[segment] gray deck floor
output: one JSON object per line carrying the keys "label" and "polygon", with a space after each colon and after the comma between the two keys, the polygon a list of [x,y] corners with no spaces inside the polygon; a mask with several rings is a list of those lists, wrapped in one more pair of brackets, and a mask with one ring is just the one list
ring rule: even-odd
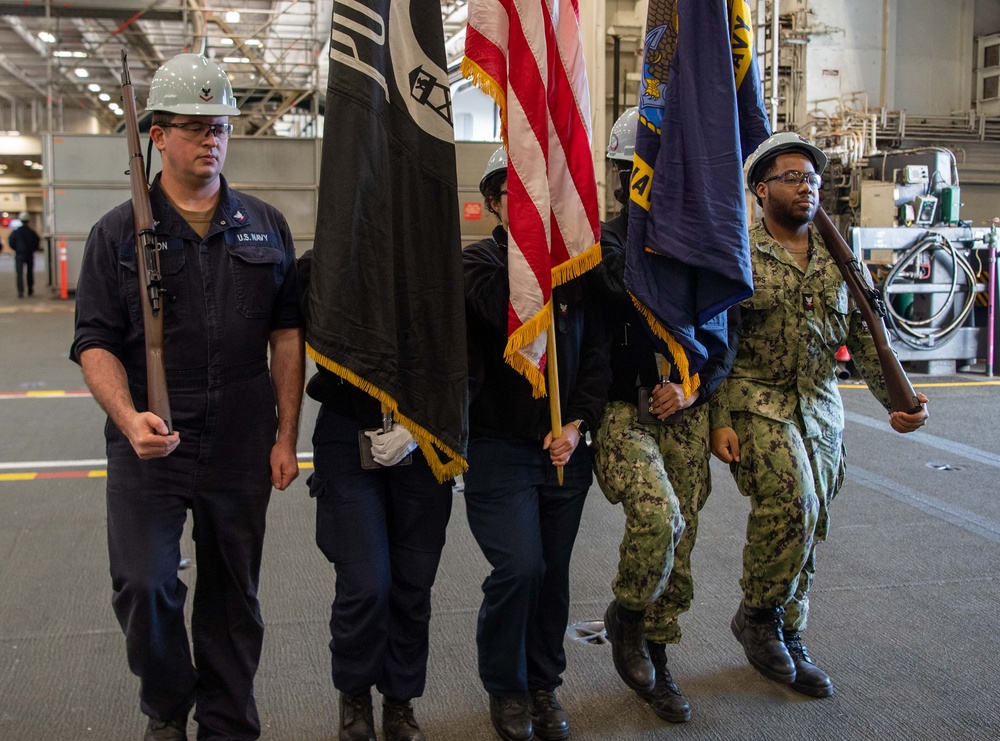
{"label": "gray deck floor", "polygon": [[[747,506],[724,467],[713,464],[714,491],[704,510],[693,566],[696,582],[695,606],[682,621],[684,640],[668,652],[675,677],[692,702],[693,719],[676,727],[661,722],[616,678],[607,645],[570,644],[561,700],[570,714],[574,739],[1000,739],[998,620],[1000,613],[1000,509],[996,482],[1000,473],[1000,438],[997,434],[1000,390],[979,372],[944,378],[912,377],[921,388],[931,399],[932,420],[926,432],[903,437],[890,431],[883,414],[865,389],[845,388],[850,476],[833,508],[832,538],[820,549],[807,646],[837,684],[834,698],[812,700],[765,680],[748,666],[727,625],[739,600],[740,559]],[[136,702],[137,682],[127,671],[123,639],[112,613],[105,540],[104,479],[75,477],[0,481],[0,740],[139,740],[145,723]],[[260,591],[268,631],[256,686],[264,738],[296,741],[336,739],[336,707],[329,676],[327,620],[334,574],[313,543],[313,509],[302,476],[288,492],[274,494]],[[72,331],[72,306],[44,296],[17,301],[12,276],[0,263],[0,470],[0,474],[103,469],[103,415],[90,397],[2,397],[30,391],[84,390],[80,373],[66,358]],[[429,738],[439,741],[494,740],[475,666],[474,633],[486,565],[468,531],[461,495],[457,497],[435,592],[427,691],[415,706]],[[610,505],[595,486],[587,506],[573,561],[571,620],[600,619],[609,598],[622,524],[621,509]],[[308,452],[315,405],[305,407],[300,451]],[[78,461],[62,467],[44,468],[48,461]],[[190,584],[197,576],[197,565],[183,574]],[[12,462],[40,463],[14,469]]]}

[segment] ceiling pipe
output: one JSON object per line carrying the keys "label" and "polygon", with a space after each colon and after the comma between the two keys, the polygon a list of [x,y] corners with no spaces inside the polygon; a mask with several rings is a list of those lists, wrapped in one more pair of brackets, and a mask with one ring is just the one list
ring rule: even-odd
{"label": "ceiling pipe", "polygon": [[191,52],[206,56],[208,38],[207,37],[206,17],[198,0],[187,0],[187,5],[191,14],[192,37],[190,47]]}

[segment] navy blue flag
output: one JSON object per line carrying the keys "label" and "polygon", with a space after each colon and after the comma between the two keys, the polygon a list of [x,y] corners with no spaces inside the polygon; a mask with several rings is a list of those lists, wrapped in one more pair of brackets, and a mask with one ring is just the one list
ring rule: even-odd
{"label": "navy blue flag", "polygon": [[455,146],[440,4],[407,0],[335,0],[333,7],[329,82],[326,103],[318,215],[308,297],[307,353],[318,363],[379,400],[412,433],[438,479],[444,481],[465,470],[468,432],[464,298]]}
{"label": "navy blue flag", "polygon": [[688,395],[700,385],[697,375],[712,350],[726,343],[725,309],[753,294],[742,167],[746,157],[770,134],[753,49],[753,33],[747,0],[650,0],[639,103],[639,123],[630,189],[630,200],[640,208],[630,208],[625,279],[632,298],[675,363]]}

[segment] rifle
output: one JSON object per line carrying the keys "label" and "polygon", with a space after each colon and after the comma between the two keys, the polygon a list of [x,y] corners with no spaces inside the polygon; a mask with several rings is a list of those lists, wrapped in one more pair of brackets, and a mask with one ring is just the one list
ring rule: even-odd
{"label": "rifle", "polygon": [[149,189],[139,135],[134,90],[130,77],[126,51],[122,49],[122,97],[129,155],[129,171],[131,184],[133,217],[145,341],[148,400],[148,410],[162,419],[168,428],[168,434],[173,432],[166,379],[163,332],[163,300],[166,295],[162,288],[159,257],[149,194]]}
{"label": "rifle", "polygon": [[853,252],[821,206],[814,217],[813,222],[828,251],[838,267],[872,335],[888,393],[892,410],[913,413],[919,412],[922,407],[906,374],[889,344],[884,321],[886,308],[879,294],[864,281],[859,264]]}

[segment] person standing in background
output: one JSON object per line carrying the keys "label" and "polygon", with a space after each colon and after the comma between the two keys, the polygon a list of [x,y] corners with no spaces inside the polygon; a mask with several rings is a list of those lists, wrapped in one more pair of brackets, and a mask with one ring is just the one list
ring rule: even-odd
{"label": "person standing in background", "polygon": [[34,294],[34,254],[41,250],[39,235],[32,228],[30,222],[30,214],[25,211],[18,214],[22,225],[11,232],[8,238],[9,245],[15,253],[15,267],[17,292],[20,299]]}

